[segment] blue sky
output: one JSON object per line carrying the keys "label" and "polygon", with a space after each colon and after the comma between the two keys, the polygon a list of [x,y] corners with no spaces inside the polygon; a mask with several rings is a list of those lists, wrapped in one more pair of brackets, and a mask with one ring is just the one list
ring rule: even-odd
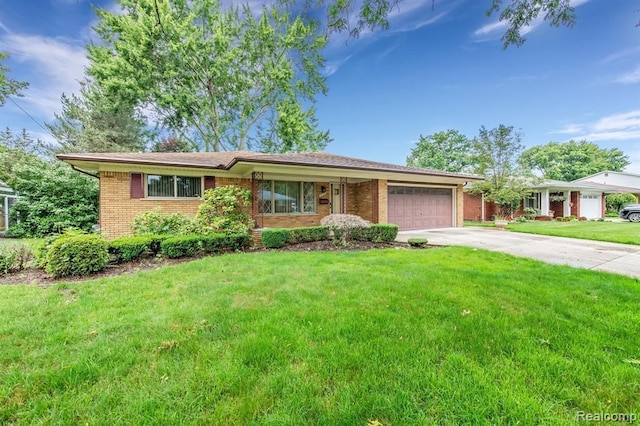
{"label": "blue sky", "polygon": [[[586,139],[606,148],[617,147],[630,156],[633,163],[626,171],[640,173],[640,29],[634,25],[640,20],[640,0],[574,0],[578,17],[575,28],[552,29],[545,22],[537,22],[528,29],[527,41],[523,47],[503,50],[500,38],[504,30],[494,17],[484,16],[490,0],[436,0],[434,9],[430,0],[402,0],[390,16],[390,31],[365,32],[358,40],[348,40],[342,35],[334,35],[326,49],[329,94],[318,99],[317,110],[321,128],[330,130],[334,140],[326,149],[332,153],[403,164],[419,136],[454,128],[471,137],[476,136],[480,125],[490,128],[503,124],[522,130],[526,146],[573,139]],[[94,36],[90,28],[97,21],[87,0],[0,0],[0,50],[10,52],[11,77],[31,83],[24,97],[15,100],[38,122],[48,122],[59,109],[61,93],[76,92],[86,64],[84,45]],[[0,111],[0,127],[25,128],[38,137],[50,141],[51,137],[13,104],[9,101]],[[92,3],[109,8],[113,7],[111,0],[99,0]]]}

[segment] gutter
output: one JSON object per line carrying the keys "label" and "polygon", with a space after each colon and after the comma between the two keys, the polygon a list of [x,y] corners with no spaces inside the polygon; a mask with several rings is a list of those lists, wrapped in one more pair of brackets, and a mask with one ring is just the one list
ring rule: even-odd
{"label": "gutter", "polygon": [[95,178],[99,180],[100,178],[98,174],[93,174],[86,171],[82,170],[78,168],[74,165],[70,165],[73,170],[91,177]]}

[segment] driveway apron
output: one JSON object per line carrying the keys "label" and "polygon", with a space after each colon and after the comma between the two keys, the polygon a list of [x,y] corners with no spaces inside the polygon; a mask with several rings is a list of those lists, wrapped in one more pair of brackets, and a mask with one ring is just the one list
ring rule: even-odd
{"label": "driveway apron", "polygon": [[506,253],[516,256],[532,258],[546,262],[615,273],[640,278],[640,246],[595,241],[561,237],[556,237],[512,232],[493,228],[470,227],[431,230],[411,231],[401,231],[396,240],[403,242],[415,237],[428,238],[429,244],[440,245],[452,245],[467,246]]}

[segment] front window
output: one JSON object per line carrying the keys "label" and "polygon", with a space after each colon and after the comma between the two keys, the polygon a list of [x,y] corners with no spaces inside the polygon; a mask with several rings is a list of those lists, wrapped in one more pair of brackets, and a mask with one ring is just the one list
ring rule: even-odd
{"label": "front window", "polygon": [[524,208],[530,208],[534,209],[538,212],[541,208],[541,193],[539,192],[534,192],[527,196],[524,200]]}
{"label": "front window", "polygon": [[316,207],[315,184],[311,182],[279,181],[268,181],[260,181],[258,194],[259,202],[258,206],[260,213],[294,214],[299,213],[316,213]]}
{"label": "front window", "polygon": [[189,198],[200,197],[202,193],[202,179],[199,177],[193,177],[162,175],[147,175],[147,197],[170,197]]}

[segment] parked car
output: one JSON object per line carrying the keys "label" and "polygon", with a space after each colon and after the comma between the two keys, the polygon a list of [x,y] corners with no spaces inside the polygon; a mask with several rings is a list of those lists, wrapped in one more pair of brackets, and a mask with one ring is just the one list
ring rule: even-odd
{"label": "parked car", "polygon": [[632,222],[640,222],[640,204],[632,204],[626,206],[622,209],[621,209],[619,214],[622,219],[626,219]]}

